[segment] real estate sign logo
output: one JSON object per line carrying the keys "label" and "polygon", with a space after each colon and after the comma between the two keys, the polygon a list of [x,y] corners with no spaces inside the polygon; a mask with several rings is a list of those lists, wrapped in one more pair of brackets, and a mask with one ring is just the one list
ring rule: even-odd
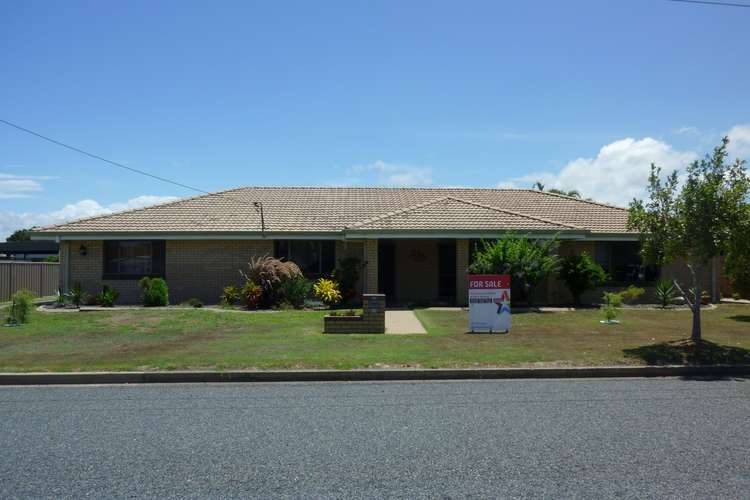
{"label": "real estate sign logo", "polygon": [[473,332],[509,332],[511,319],[510,299],[511,295],[510,284],[510,275],[468,275],[469,291],[469,329]]}

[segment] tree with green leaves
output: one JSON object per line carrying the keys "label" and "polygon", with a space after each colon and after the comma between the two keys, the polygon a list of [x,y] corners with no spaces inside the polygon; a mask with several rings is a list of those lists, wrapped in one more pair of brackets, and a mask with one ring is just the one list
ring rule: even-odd
{"label": "tree with green leaves", "polygon": [[570,255],[564,258],[560,267],[559,276],[569,289],[573,297],[574,305],[581,306],[581,297],[587,291],[604,284],[607,280],[608,276],[604,269],[590,257],[588,253],[584,251],[583,253]]}
{"label": "tree with green leaves", "polygon": [[725,267],[732,286],[732,290],[744,298],[750,298],[750,204],[746,204],[745,211],[745,215],[740,217],[740,226],[736,231],[739,237],[733,238],[725,259]]}
{"label": "tree with green leaves", "polygon": [[482,241],[474,254],[474,261],[469,268],[469,272],[473,274],[508,274],[521,285],[526,302],[531,306],[533,301],[533,290],[543,279],[557,270],[559,260],[555,252],[558,242],[556,237],[544,240],[533,240],[526,236],[519,236],[512,234],[507,234],[500,239],[493,241]]}
{"label": "tree with green leaves", "polygon": [[30,240],[30,233],[31,229],[19,229],[15,231],[10,235],[6,239],[6,241],[26,241]]}
{"label": "tree with green leaves", "polygon": [[691,309],[693,318],[691,340],[695,343],[701,342],[701,299],[704,288],[703,277],[712,259],[725,254],[730,262],[750,238],[747,221],[750,184],[744,161],[738,159],[731,163],[727,161],[727,146],[729,141],[726,136],[713,152],[687,166],[687,177],[681,187],[677,171],[672,172],[662,181],[660,168],[652,164],[649,179],[648,201],[634,200],[630,203],[628,224],[629,228],[640,233],[642,258],[649,264],[660,265],[680,259],[684,261],[690,273],[692,286],[688,288],[675,281],[675,285]]}

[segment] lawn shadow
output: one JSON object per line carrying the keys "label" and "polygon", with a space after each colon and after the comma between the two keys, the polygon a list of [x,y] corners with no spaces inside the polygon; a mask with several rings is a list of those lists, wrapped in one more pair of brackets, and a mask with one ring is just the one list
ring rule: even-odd
{"label": "lawn shadow", "polygon": [[640,359],[649,365],[705,365],[728,364],[750,364],[750,350],[739,347],[721,345],[705,340],[697,344],[684,340],[665,342],[628,349],[622,349],[625,357]]}
{"label": "lawn shadow", "polygon": [[728,318],[735,321],[744,322],[749,322],[750,324],[750,315],[733,315],[735,316],[731,316]]}

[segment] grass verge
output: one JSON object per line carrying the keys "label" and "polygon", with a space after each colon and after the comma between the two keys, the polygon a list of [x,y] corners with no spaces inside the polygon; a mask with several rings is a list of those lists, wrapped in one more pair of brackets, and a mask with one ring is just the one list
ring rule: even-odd
{"label": "grass verge", "polygon": [[674,364],[750,363],[750,305],[723,305],[702,315],[706,344],[699,349],[679,341],[689,336],[690,316],[689,311],[622,310],[619,325],[601,325],[601,312],[594,310],[514,314],[511,334],[467,334],[468,313],[460,311],[420,310],[416,312],[429,335],[321,335],[323,312],[293,311],[249,313],[225,313],[203,309],[117,310],[103,312],[45,313],[34,311],[30,323],[21,327],[0,329],[0,371],[48,371],[331,368],[343,369],[384,366],[445,367],[498,366],[573,366]]}

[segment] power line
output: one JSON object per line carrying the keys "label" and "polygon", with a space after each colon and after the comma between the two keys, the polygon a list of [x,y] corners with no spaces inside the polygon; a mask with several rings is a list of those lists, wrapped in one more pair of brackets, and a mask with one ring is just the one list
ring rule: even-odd
{"label": "power line", "polygon": [[100,156],[51,138],[8,121],[0,118],[0,122],[27,133],[57,145],[90,157],[129,171],[184,188],[204,194],[211,194],[210,192],[169,179],[162,177],[104,158]]}
{"label": "power line", "polygon": [[[214,193],[163,177],[107,159],[101,156],[62,142],[16,124],[0,118],[0,122],[19,130],[54,144],[123,169],[135,173],[157,180],[177,186],[203,194],[223,196],[243,204],[247,204],[247,200],[243,200],[223,193]],[[262,202],[256,201],[252,205],[260,212],[261,224],[261,233],[265,233],[265,223]]]}
{"label": "power line", "polygon": [[705,0],[666,0],[671,2],[686,3],[698,4],[718,6],[731,7],[750,8],[750,4],[738,3],[717,1]]}

